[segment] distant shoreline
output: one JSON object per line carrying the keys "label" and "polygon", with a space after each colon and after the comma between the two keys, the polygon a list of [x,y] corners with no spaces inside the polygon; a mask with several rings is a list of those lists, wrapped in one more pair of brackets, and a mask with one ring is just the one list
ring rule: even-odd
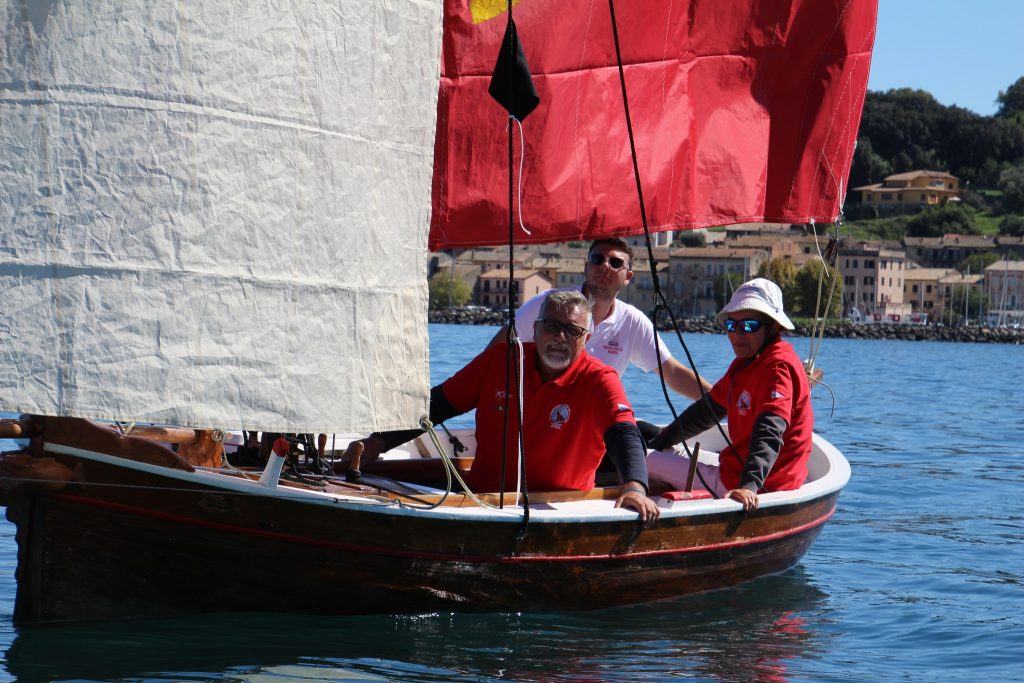
{"label": "distant shoreline", "polygon": [[[824,332],[824,336],[831,338],[919,341],[943,341],[981,343],[1024,344],[1024,329],[977,327],[979,326],[953,327],[930,325],[894,324],[875,323],[871,324],[856,324],[845,322],[831,322]],[[429,323],[501,326],[505,320],[505,312],[486,310],[447,309],[428,311]],[[721,333],[714,322],[706,318],[678,318],[678,322],[682,333]],[[810,334],[809,328],[797,322],[796,329],[788,334],[795,337],[804,337]],[[660,329],[666,329],[667,325],[661,324]]]}

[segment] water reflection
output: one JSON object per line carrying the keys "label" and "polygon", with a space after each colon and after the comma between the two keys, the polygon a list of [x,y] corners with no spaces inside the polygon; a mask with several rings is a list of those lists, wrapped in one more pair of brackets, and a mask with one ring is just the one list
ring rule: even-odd
{"label": "water reflection", "polygon": [[570,681],[660,680],[677,675],[720,681],[786,681],[788,661],[819,656],[824,647],[814,625],[825,610],[826,597],[798,568],[783,575],[759,579],[738,588],[649,605],[582,613],[532,614],[447,614],[409,617],[313,617],[286,615],[218,615],[185,619],[94,624],[85,626],[20,629],[6,655],[7,672],[21,681],[76,679],[109,680],[260,680],[265,675],[324,680],[375,680],[446,681],[467,680]]}

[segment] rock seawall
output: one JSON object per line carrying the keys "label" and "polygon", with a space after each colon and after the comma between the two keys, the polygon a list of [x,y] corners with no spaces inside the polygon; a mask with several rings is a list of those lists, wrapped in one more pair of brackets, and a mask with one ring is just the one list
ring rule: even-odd
{"label": "rock seawall", "polygon": [[[979,326],[951,327],[932,325],[865,324],[857,325],[844,322],[831,324],[825,330],[824,336],[831,338],[866,339],[917,341],[941,341],[1020,344],[1024,343],[1024,329],[977,327]],[[505,319],[505,311],[451,309],[429,311],[428,318],[431,323],[479,325],[502,325]],[[717,333],[721,331],[712,320],[705,318],[676,319],[684,333]],[[796,329],[788,334],[792,336],[806,336],[811,333],[807,326],[797,324]],[[659,328],[666,329],[667,325],[662,324]]]}

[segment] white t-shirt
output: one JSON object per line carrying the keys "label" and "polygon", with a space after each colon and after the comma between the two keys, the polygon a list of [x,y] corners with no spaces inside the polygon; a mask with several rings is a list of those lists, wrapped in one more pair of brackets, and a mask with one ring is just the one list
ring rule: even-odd
{"label": "white t-shirt", "polygon": [[[655,338],[659,346],[661,364],[665,363],[671,356],[665,344],[655,332],[651,320],[635,306],[616,300],[611,314],[595,328],[586,348],[589,354],[613,368],[621,376],[631,362],[645,372],[656,370],[658,366],[654,345]],[[552,291],[582,291],[581,285],[574,288],[542,292],[525,303],[516,313],[516,332],[523,341],[532,341],[534,337],[534,325],[545,297]]]}

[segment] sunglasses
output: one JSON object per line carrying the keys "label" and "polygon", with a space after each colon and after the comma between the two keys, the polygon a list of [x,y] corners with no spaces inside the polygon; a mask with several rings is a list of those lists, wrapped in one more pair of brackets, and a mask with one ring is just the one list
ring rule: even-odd
{"label": "sunglasses", "polygon": [[610,268],[614,270],[620,270],[624,268],[626,264],[625,260],[622,258],[613,256],[609,257],[606,257],[602,254],[594,252],[594,253],[589,254],[588,259],[589,263],[595,266],[600,266],[607,261]]}
{"label": "sunglasses", "polygon": [[567,337],[573,339],[577,339],[587,332],[586,329],[570,323],[564,323],[558,320],[546,318],[538,318],[534,324],[540,324],[545,332],[554,335],[564,332]]}
{"label": "sunglasses", "polygon": [[757,332],[765,323],[758,319],[750,319],[738,320],[727,318],[723,321],[723,326],[728,334],[739,331],[748,334]]}

